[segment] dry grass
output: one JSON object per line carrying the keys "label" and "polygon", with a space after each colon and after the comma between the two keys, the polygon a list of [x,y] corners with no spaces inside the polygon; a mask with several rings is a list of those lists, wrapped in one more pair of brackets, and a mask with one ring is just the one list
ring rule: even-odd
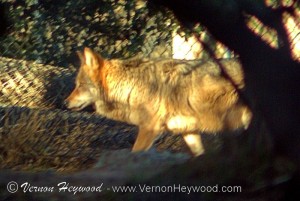
{"label": "dry grass", "polygon": [[[87,118],[96,118],[92,116],[83,118],[79,115],[67,116],[64,112],[41,110],[35,110],[23,108],[16,109],[12,110],[6,109],[1,120],[1,133],[0,138],[1,142],[0,147],[1,154],[0,163],[0,167],[19,170],[36,170],[55,169],[59,171],[71,171],[89,167],[96,157],[97,151],[91,146],[100,134],[105,132],[105,127],[98,124],[87,123]],[[98,135],[94,135],[96,129]],[[104,121],[100,119],[100,123]]]}
{"label": "dry grass", "polygon": [[[131,149],[135,139],[136,127],[116,122],[91,114],[57,110],[42,110],[17,107],[0,108],[0,142],[0,169],[25,170],[38,171],[42,170],[69,171],[73,171],[90,168],[96,162],[103,150],[113,150],[126,148]],[[155,143],[159,150],[163,150],[180,151],[187,150],[180,136],[169,136],[167,135]]]}

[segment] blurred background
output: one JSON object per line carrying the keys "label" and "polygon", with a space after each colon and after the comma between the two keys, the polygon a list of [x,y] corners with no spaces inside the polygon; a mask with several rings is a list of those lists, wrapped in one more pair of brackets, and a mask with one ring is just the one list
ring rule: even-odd
{"label": "blurred background", "polygon": [[[90,47],[106,58],[117,58],[124,59],[136,56],[159,58],[192,59],[225,58],[232,58],[238,56],[220,42],[215,40],[204,27],[199,24],[192,24],[187,28],[181,27],[171,11],[164,8],[152,10],[145,1],[107,0],[98,1],[94,0],[81,1],[31,0],[22,1],[2,0],[1,6],[2,14],[2,34],[0,38],[1,72],[0,105],[21,105],[17,102],[29,101],[23,106],[34,105],[30,101],[36,102],[33,97],[21,98],[16,93],[26,93],[27,87],[20,83],[21,77],[25,77],[29,74],[35,72],[34,76],[21,80],[25,82],[31,79],[29,85],[33,88],[39,77],[47,77],[44,71],[52,71],[46,68],[63,67],[57,71],[63,72],[73,70],[79,66],[79,60],[75,51],[82,51],[84,47]],[[300,39],[299,16],[293,16],[287,13],[283,19],[290,43],[290,49],[295,60],[300,60]],[[265,26],[254,16],[249,16],[248,27],[270,45],[275,48],[281,45],[275,31]],[[278,7],[278,1],[270,0],[265,2],[271,7]],[[33,62],[34,67],[24,65],[24,61]],[[282,4],[292,4],[292,0],[284,0]],[[39,64],[52,65],[52,67],[38,67]],[[19,64],[9,63],[8,58],[12,59]],[[295,13],[299,15],[299,8],[295,6]],[[12,98],[5,97],[8,90]],[[14,74],[20,70],[20,77]],[[8,70],[7,63],[11,66]],[[39,71],[38,68],[44,69]]]}

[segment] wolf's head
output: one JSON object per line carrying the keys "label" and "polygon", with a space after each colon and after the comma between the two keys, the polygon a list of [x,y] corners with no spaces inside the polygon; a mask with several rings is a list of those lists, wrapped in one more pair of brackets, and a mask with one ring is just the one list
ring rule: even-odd
{"label": "wolf's head", "polygon": [[88,48],[85,48],[83,53],[77,52],[81,62],[81,66],[77,75],[76,80],[76,86],[73,91],[65,101],[65,104],[68,109],[72,109],[77,111],[82,109],[92,104],[94,104],[99,97],[99,94],[101,89],[102,75],[101,70],[105,62],[103,58],[99,55]]}

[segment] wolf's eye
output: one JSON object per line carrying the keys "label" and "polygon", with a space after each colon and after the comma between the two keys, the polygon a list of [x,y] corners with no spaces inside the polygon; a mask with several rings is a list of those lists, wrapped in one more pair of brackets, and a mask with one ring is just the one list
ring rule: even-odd
{"label": "wolf's eye", "polygon": [[76,85],[77,87],[81,87],[85,84],[82,82],[77,82]]}

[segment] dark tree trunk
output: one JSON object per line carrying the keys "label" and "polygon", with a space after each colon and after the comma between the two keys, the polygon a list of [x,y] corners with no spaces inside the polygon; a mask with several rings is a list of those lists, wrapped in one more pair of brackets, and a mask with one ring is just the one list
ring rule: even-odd
{"label": "dark tree trunk", "polygon": [[[206,27],[215,38],[220,41],[239,54],[245,73],[246,93],[252,104],[263,116],[274,140],[275,150],[285,154],[294,159],[300,164],[300,151],[298,151],[300,146],[300,88],[298,82],[300,75],[300,64],[292,60],[287,37],[282,22],[282,18],[283,8],[273,10],[265,6],[263,1],[237,0],[226,1],[214,0],[207,1],[193,0],[150,0],[151,3],[165,6],[173,10],[175,15],[183,25],[190,26],[191,24],[199,22]],[[281,46],[277,49],[272,48],[266,44],[247,27],[246,22],[248,16],[247,14],[255,16],[265,24],[277,30]]]}

